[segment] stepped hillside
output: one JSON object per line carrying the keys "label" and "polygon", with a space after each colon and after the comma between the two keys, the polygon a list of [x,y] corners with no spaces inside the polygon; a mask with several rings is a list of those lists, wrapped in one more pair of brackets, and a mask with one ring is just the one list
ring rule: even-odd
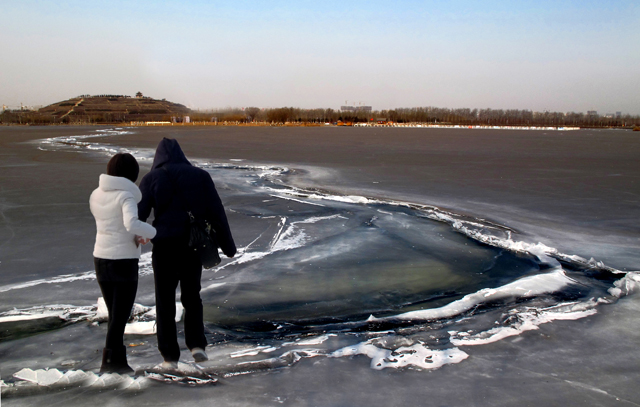
{"label": "stepped hillside", "polygon": [[173,117],[180,117],[190,114],[191,110],[183,105],[164,100],[159,100],[139,95],[135,97],[120,95],[85,95],[49,105],[38,110],[39,115],[46,116],[55,122],[112,122],[135,121],[169,120]]}

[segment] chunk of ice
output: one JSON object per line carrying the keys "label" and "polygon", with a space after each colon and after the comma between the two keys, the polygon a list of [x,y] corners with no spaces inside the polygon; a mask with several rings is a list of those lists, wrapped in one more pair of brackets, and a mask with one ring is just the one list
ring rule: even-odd
{"label": "chunk of ice", "polygon": [[43,386],[48,386],[53,384],[59,381],[64,375],[63,373],[56,369],[42,369],[34,370],[25,368],[17,372],[13,375],[15,378],[37,384]]}
{"label": "chunk of ice", "polygon": [[124,334],[129,335],[149,335],[156,334],[156,321],[137,321],[139,322],[134,322],[126,324]]}

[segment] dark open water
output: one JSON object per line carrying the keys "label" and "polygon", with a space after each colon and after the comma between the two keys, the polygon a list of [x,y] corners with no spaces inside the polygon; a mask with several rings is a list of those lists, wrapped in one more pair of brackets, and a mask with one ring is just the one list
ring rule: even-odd
{"label": "dark open water", "polygon": [[[153,334],[153,284],[149,253],[143,254],[136,313],[128,330],[130,363],[138,368],[135,378],[96,374],[100,363],[95,350],[101,347],[104,334],[92,269],[71,273],[46,273],[38,278],[20,278],[19,268],[4,267],[0,315],[3,397],[19,404],[46,392],[64,400],[67,391],[93,394],[107,388],[148,398],[158,386],[205,387],[250,376],[262,377],[304,364],[308,368],[321,360],[358,376],[363,369],[407,371],[427,373],[442,368],[465,370],[470,348],[510,340],[544,325],[586,319],[633,293],[640,278],[637,265],[627,261],[619,270],[598,258],[601,248],[591,257],[584,246],[578,254],[554,246],[563,236],[551,230],[548,242],[529,239],[540,236],[540,227],[528,234],[519,218],[511,224],[496,222],[501,216],[481,213],[486,203],[473,210],[473,202],[465,203],[463,212],[432,205],[422,200],[392,199],[393,192],[366,185],[366,195],[345,195],[345,185],[322,184],[324,168],[286,162],[265,164],[240,157],[217,158],[191,155],[192,163],[210,171],[225,205],[239,248],[238,256],[203,274],[203,298],[211,361],[195,366],[185,357],[182,376],[160,375],[154,367],[160,361]],[[63,136],[32,141],[29,146],[46,154],[87,154],[104,163],[113,152],[130,151],[148,168],[153,156],[153,149],[124,147],[118,142],[123,136],[131,143],[139,129],[119,128],[87,131],[84,135]],[[578,225],[569,221],[567,229],[573,232]],[[68,338],[83,340],[74,347]],[[626,250],[618,246],[611,254]],[[409,190],[402,198],[417,193]]]}

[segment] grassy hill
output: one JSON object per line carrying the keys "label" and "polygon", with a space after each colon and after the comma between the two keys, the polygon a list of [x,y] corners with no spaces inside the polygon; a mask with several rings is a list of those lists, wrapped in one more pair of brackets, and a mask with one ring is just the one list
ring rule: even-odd
{"label": "grassy hill", "polygon": [[121,95],[84,95],[78,97],[55,103],[37,110],[37,114],[44,119],[48,118],[53,122],[87,122],[98,123],[102,122],[109,123],[113,122],[167,120],[173,117],[180,117],[190,114],[191,110],[183,105],[164,100],[159,100],[143,96],[133,97]]}
{"label": "grassy hill", "polygon": [[52,104],[35,111],[29,110],[4,110],[0,116],[0,123],[5,124],[87,124],[94,123],[103,124],[141,121],[171,121],[173,117],[179,120],[187,115],[191,115],[192,111],[184,105],[162,100],[145,97],[139,93],[136,97],[121,95],[84,95]]}

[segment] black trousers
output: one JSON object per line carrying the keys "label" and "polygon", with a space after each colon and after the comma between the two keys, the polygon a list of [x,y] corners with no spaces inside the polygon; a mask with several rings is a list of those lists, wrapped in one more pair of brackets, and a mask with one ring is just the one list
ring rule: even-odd
{"label": "black trousers", "polygon": [[152,255],[156,298],[157,326],[157,336],[159,350],[165,361],[179,361],[180,351],[177,339],[177,331],[175,318],[176,310],[175,304],[176,290],[179,283],[181,291],[181,302],[184,308],[184,324],[186,345],[190,350],[196,347],[205,348],[207,344],[204,332],[203,315],[203,307],[200,295],[201,285],[202,265],[198,257],[183,240],[165,239],[154,243]]}
{"label": "black trousers", "polygon": [[94,264],[99,285],[108,310],[108,327],[105,345],[106,349],[121,349],[123,345],[123,337],[126,323],[130,317],[131,311],[135,300],[138,283],[138,259],[125,259],[115,260],[94,258]]}

